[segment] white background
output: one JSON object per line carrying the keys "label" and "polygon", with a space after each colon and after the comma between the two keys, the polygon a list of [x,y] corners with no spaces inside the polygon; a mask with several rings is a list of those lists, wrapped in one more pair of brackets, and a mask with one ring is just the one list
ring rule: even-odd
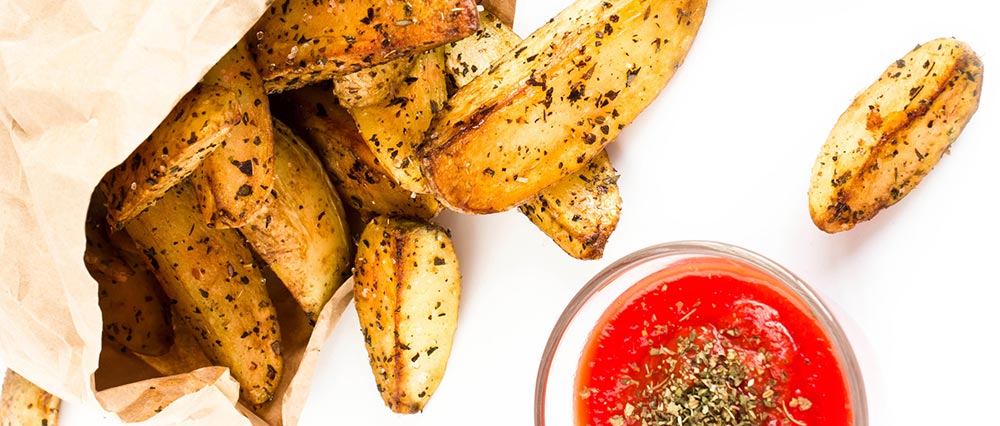
{"label": "white background", "polygon": [[[535,371],[550,330],[565,304],[588,278],[618,257],[651,244],[682,239],[713,239],[740,245],[768,256],[797,273],[821,293],[846,327],[867,381],[871,425],[985,424],[997,403],[1000,369],[991,367],[997,355],[997,254],[997,192],[1000,152],[1000,83],[993,83],[992,68],[1000,66],[1000,23],[992,3],[974,0],[784,1],[711,0],[705,20],[687,61],[657,100],[607,149],[619,171],[624,208],[618,229],[609,242],[603,261],[586,262],[570,259],[517,212],[474,218],[447,214],[440,221],[452,229],[464,276],[460,324],[446,377],[423,414],[399,417],[384,407],[373,382],[355,313],[351,307],[324,349],[301,425],[399,425],[532,424]],[[816,229],[809,219],[806,196],[812,164],[832,125],[857,93],[869,85],[887,66],[918,44],[945,35],[968,42],[984,59],[986,80],[979,110],[951,152],[911,195],[870,222],[840,235],[827,235]],[[516,31],[525,36],[571,2],[567,0],[520,1]],[[113,424],[83,407],[64,403],[62,425]]]}

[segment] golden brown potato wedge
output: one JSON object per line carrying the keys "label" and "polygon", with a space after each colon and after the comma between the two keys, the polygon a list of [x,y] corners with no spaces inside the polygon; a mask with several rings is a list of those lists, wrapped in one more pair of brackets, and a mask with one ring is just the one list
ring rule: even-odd
{"label": "golden brown potato wedge", "polygon": [[282,374],[281,337],[275,309],[266,291],[259,268],[240,234],[232,229],[209,229],[197,209],[193,187],[188,182],[178,185],[145,212],[126,224],[126,230],[147,257],[147,261],[175,308],[175,313],[192,327],[204,351],[215,364],[228,367],[236,380],[241,384],[240,393],[242,399],[251,404],[259,404],[270,400]]}
{"label": "golden brown potato wedge", "polygon": [[922,44],[888,67],[875,82],[857,97],[835,124],[814,165],[809,193],[810,214],[815,225],[825,232],[832,233],[851,229],[858,223],[871,219],[881,210],[894,204],[908,194],[936,164],[957,138],[978,108],[983,69],[981,61],[968,45],[953,39],[941,38]]}
{"label": "golden brown potato wedge", "polygon": [[147,269],[143,259],[135,251],[134,244],[124,232],[115,232],[113,241],[106,218],[105,199],[102,191],[94,191],[85,224],[86,246],[84,256],[84,264],[98,285],[99,305],[101,309],[104,333],[109,341],[121,348],[140,354],[157,355],[166,353],[174,342],[169,308],[156,279]]}
{"label": "golden brown potato wedge", "polygon": [[136,354],[137,357],[162,375],[169,376],[188,373],[201,368],[213,365],[199,344],[199,339],[187,323],[175,317],[173,324],[174,336],[174,342],[169,351],[161,355],[155,356]]}
{"label": "golden brown potato wedge", "polygon": [[706,0],[669,0],[653,2],[634,0],[610,2],[580,0],[569,7],[501,58],[494,67],[462,88],[449,101],[449,107],[437,115],[421,149],[425,176],[441,202],[454,210],[471,213],[501,212],[524,202],[542,190],[583,167],[652,101],[681,65],[703,19]]}
{"label": "golden brown potato wedge", "polygon": [[151,205],[172,187],[183,180],[197,168],[205,157],[221,144],[230,131],[240,120],[242,115],[236,93],[217,85],[197,84],[189,93],[185,95],[154,131],[124,162],[110,171],[102,181],[101,187],[108,198],[109,222],[118,228]]}
{"label": "golden brown potato wedge", "polygon": [[13,371],[8,369],[3,382],[0,398],[0,425],[5,426],[57,426],[59,413],[60,399],[42,389]]}
{"label": "golden brown potato wedge", "polygon": [[[621,199],[617,183],[618,176],[606,153],[601,151],[586,167],[543,190],[520,206],[520,210],[568,254],[578,259],[599,259],[610,236],[619,221],[621,209]],[[513,31],[487,11],[480,14],[480,28],[474,35],[445,46],[448,75],[457,88],[462,88],[479,75],[487,72],[492,65],[522,40]]]}
{"label": "golden brown potato wedge", "polygon": [[579,259],[597,259],[601,258],[608,239],[617,226],[621,210],[621,199],[617,183],[618,175],[610,162],[606,153],[602,152],[584,168],[544,190],[519,208],[536,226],[544,232],[568,254]]}
{"label": "golden brown potato wedge", "polygon": [[328,80],[335,75],[354,72],[444,44],[464,37],[475,32],[477,24],[477,10],[474,0],[429,0],[421,2],[366,0],[317,1],[303,0],[287,0],[271,6],[248,34],[257,65],[265,81],[265,87],[270,94]]}
{"label": "golden brown potato wedge", "polygon": [[362,138],[352,118],[346,110],[337,104],[337,99],[328,91],[312,86],[285,93],[276,99],[283,106],[275,112],[280,116],[301,135],[320,157],[345,205],[361,212],[366,216],[382,214],[430,219],[441,210],[441,206],[434,197],[428,194],[416,194],[399,186],[376,161],[375,157]]}
{"label": "golden brown potato wedge", "polygon": [[275,121],[275,178],[271,195],[273,199],[241,231],[249,243],[280,279],[311,320],[315,320],[328,300],[350,274],[351,264],[351,241],[343,207],[320,161],[308,146],[279,121]]}
{"label": "golden brown potato wedge", "polygon": [[417,146],[421,144],[433,117],[444,105],[447,95],[444,65],[443,49],[434,49],[421,54],[402,85],[398,87],[393,97],[387,103],[363,108],[348,109],[354,119],[361,134],[381,166],[404,188],[415,193],[427,193],[428,191],[416,152]]}
{"label": "golden brown potato wedge", "polygon": [[416,62],[418,55],[415,54],[379,65],[363,69],[353,73],[334,76],[332,80],[334,93],[342,105],[348,108],[360,108],[384,103],[389,101],[391,96],[406,78]]}
{"label": "golden brown potato wedge", "polygon": [[273,133],[267,95],[263,88],[263,82],[249,54],[245,42],[239,42],[203,77],[203,82],[227,88],[236,93],[242,114],[241,118],[217,149],[205,158],[200,167],[192,176],[197,192],[200,208],[207,222],[218,228],[242,227],[262,206],[266,200],[274,177],[273,164],[274,150]]}
{"label": "golden brown potato wedge", "polygon": [[510,27],[504,24],[494,15],[485,11],[480,14],[479,29],[472,35],[444,46],[446,65],[449,78],[456,88],[464,87],[476,77],[488,71],[491,66],[505,54],[513,50],[522,40]]}
{"label": "golden brown potato wedge", "polygon": [[396,413],[413,413],[421,411],[440,383],[446,368],[457,323],[461,276],[453,245],[447,231],[434,225],[403,219],[379,217],[368,224],[362,234],[355,263],[355,302],[377,386],[386,405]]}

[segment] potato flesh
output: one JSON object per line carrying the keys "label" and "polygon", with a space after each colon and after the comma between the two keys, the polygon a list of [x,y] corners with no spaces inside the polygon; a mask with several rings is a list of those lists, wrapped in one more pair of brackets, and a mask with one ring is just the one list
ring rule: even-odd
{"label": "potato flesh", "polygon": [[248,34],[257,65],[264,79],[268,93],[274,93],[328,80],[339,74],[350,73],[432,48],[464,37],[476,31],[476,3],[471,0],[429,0],[418,3],[400,1],[388,2],[377,0],[350,0],[336,1],[285,0],[273,4]]}
{"label": "potato flesh", "polygon": [[369,223],[362,234],[355,265],[355,302],[377,386],[385,403],[396,413],[413,413],[421,411],[440,383],[445,371],[457,322],[461,278],[454,249],[446,231],[436,226],[408,220],[379,217]]}
{"label": "potato flesh", "polygon": [[36,426],[40,425],[57,426],[59,413],[60,399],[42,389],[22,376],[8,369],[4,379],[0,396],[0,423],[4,426]]}
{"label": "potato flesh", "polygon": [[421,54],[402,85],[398,86],[393,97],[387,103],[363,108],[348,108],[364,140],[381,166],[404,188],[415,193],[427,193],[428,191],[416,152],[417,146],[421,144],[433,117],[444,105],[447,100],[447,92],[444,71],[443,49],[435,49]]}
{"label": "potato flesh", "polygon": [[218,228],[233,228],[243,226],[265,203],[274,178],[273,163],[274,151],[273,134],[268,99],[263,88],[263,82],[247,50],[246,43],[239,42],[203,78],[204,82],[227,88],[236,93],[242,114],[241,118],[217,149],[206,157],[192,178],[199,198],[199,206],[207,222]]}
{"label": "potato flesh", "polygon": [[495,16],[488,12],[483,11],[480,15],[479,29],[472,35],[461,40],[447,44],[444,48],[447,69],[450,77],[456,88],[460,88],[465,86],[478,76],[488,71],[491,66],[505,54],[511,51],[522,42],[521,38]]}
{"label": "potato flesh", "polygon": [[644,1],[640,0],[604,1],[581,0],[573,4],[507,54],[488,72],[456,92],[449,102],[449,107],[436,117],[422,147],[424,171],[433,190],[447,207],[467,213],[494,213],[514,207],[584,166],[652,101],[681,64],[694,39],[704,15],[705,0]]}
{"label": "potato flesh", "polygon": [[114,232],[116,240],[112,240],[106,219],[105,198],[99,189],[93,194],[85,225],[86,247],[84,255],[84,262],[90,274],[97,282],[99,303],[101,309],[104,334],[112,343],[135,353],[150,355],[160,355],[166,353],[173,344],[173,329],[171,325],[170,312],[154,275],[149,272],[141,255],[135,252],[134,242],[123,232]]}
{"label": "potato flesh", "polygon": [[311,320],[315,321],[328,300],[350,274],[351,244],[342,204],[316,155],[283,124],[275,120],[275,178],[273,188],[273,199],[241,231],[249,243],[280,279]]}
{"label": "potato flesh", "polygon": [[442,206],[430,194],[416,194],[403,188],[376,162],[376,158],[362,138],[350,114],[342,107],[337,104],[337,99],[329,92],[316,87],[307,87],[282,94],[279,98],[286,108],[282,111],[277,111],[303,138],[316,152],[322,161],[345,205],[367,215],[393,215],[428,219],[437,215]]}
{"label": "potato flesh", "polygon": [[358,108],[371,106],[387,102],[400,84],[404,81],[415,64],[417,55],[412,55],[348,74],[333,76],[333,91],[342,105],[348,108]]}
{"label": "potato flesh", "polygon": [[124,227],[147,258],[147,262],[175,307],[175,313],[190,325],[204,351],[215,364],[228,367],[240,385],[240,397],[252,405],[269,402],[280,379],[283,366],[280,343],[281,337],[275,309],[266,290],[259,268],[240,234],[232,229],[209,229],[195,206],[196,200],[193,187],[187,182],[171,190],[153,206]]}
{"label": "potato flesh", "polygon": [[978,107],[982,81],[982,63],[968,45],[953,39],[937,39],[921,45],[888,67],[870,87],[860,94],[841,116],[831,132],[814,165],[809,196],[810,213],[816,226],[830,234],[853,228],[857,223],[871,219],[880,211],[896,203],[912,190],[934,166],[957,138]]}
{"label": "potato flesh", "polygon": [[171,188],[189,176],[201,163],[204,158],[219,146],[231,129],[240,121],[242,115],[236,93],[216,85],[198,84],[182,98],[170,113],[153,132],[123,163],[109,171],[101,183],[101,187],[108,198],[108,221],[119,228],[154,203]]}

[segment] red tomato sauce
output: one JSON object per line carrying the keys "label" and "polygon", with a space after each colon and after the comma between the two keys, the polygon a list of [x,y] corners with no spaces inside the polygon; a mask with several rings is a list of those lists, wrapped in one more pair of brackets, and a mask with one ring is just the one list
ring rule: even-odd
{"label": "red tomato sauce", "polygon": [[[575,406],[577,426],[642,425],[642,411],[684,415],[717,406],[722,398],[708,404],[691,403],[691,396],[682,397],[673,407],[668,403],[680,389],[721,392],[726,401],[737,401],[737,396],[757,402],[750,408],[732,402],[718,412],[727,417],[733,411],[742,425],[794,425],[827,426],[852,425],[852,412],[846,378],[828,337],[806,306],[768,275],[740,263],[717,258],[696,258],[651,275],[621,295],[604,313],[589,338],[577,370]],[[664,384],[679,384],[671,395]],[[683,425],[699,425],[688,415]],[[721,424],[738,424],[732,417]]]}

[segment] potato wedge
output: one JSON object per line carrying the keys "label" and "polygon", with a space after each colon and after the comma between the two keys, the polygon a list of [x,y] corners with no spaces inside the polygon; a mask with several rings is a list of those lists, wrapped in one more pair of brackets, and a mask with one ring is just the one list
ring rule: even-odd
{"label": "potato wedge", "polygon": [[[618,176],[606,154],[603,150],[584,168],[541,191],[519,207],[520,211],[564,250],[568,254],[579,259],[600,259],[608,239],[619,221],[621,209],[621,199],[617,183]],[[487,11],[480,14],[480,28],[474,35],[445,46],[448,75],[457,88],[464,87],[476,77],[488,71],[492,65],[522,40],[513,31]]]}
{"label": "potato wedge", "polygon": [[362,138],[350,114],[342,107],[337,104],[337,100],[330,92],[314,86],[283,93],[275,102],[282,104],[275,112],[294,128],[315,151],[323,162],[337,190],[346,206],[359,211],[364,215],[392,215],[429,219],[437,215],[442,206],[430,194],[416,194],[403,188],[376,163],[375,157]]}
{"label": "potato wedge", "polygon": [[308,146],[279,121],[275,121],[275,179],[271,193],[272,199],[248,225],[240,230],[261,258],[267,262],[305,312],[310,321],[315,321],[323,307],[340,285],[350,276],[352,246],[344,209],[320,161]]}
{"label": "potato wedge", "polygon": [[135,252],[134,244],[124,232],[115,232],[113,241],[106,218],[105,198],[102,192],[98,190],[93,194],[85,223],[86,246],[84,256],[85,266],[98,284],[99,305],[101,309],[104,333],[108,340],[119,347],[139,354],[158,355],[166,353],[173,343],[173,330],[171,323],[169,307],[155,277],[147,268],[141,255]]}
{"label": "potato wedge", "polygon": [[259,268],[240,234],[236,230],[208,228],[195,206],[196,198],[191,183],[179,184],[145,212],[126,224],[125,228],[147,258],[147,263],[156,275],[179,316],[193,328],[204,351],[215,364],[228,367],[236,380],[241,384],[240,393],[242,399],[251,404],[260,404],[270,400],[282,374],[281,337],[275,309],[266,291]]}
{"label": "potato wedge", "polygon": [[174,342],[169,351],[161,355],[153,356],[136,353],[136,357],[164,376],[170,376],[187,373],[204,367],[213,366],[212,362],[205,353],[200,345],[199,340],[190,326],[185,322],[175,317],[173,322]]}
{"label": "potato wedge", "polygon": [[268,93],[280,92],[331,79],[335,75],[355,72],[361,69],[381,64],[462,38],[475,32],[477,23],[477,9],[474,0],[429,0],[417,3],[404,1],[358,0],[327,1],[285,0],[270,7],[248,35],[258,68],[263,76]]}
{"label": "potato wedge", "polygon": [[488,72],[462,88],[449,100],[449,107],[437,115],[421,149],[425,175],[432,190],[447,207],[466,213],[490,213],[503,211],[523,203],[543,189],[582,168],[653,100],[684,60],[705,14],[706,0],[618,1],[579,0],[546,24],[506,55]]}
{"label": "potato wedge", "polygon": [[3,383],[0,398],[0,426],[56,426],[58,422],[59,408],[61,400],[8,368]]}
{"label": "potato wedge", "polygon": [[377,386],[386,405],[397,413],[413,413],[421,411],[440,383],[446,368],[456,327],[460,292],[460,273],[454,249],[447,231],[434,225],[403,219],[379,217],[369,223],[362,233],[355,264],[355,302]]}
{"label": "potato wedge", "polygon": [[488,71],[490,67],[507,53],[513,50],[522,40],[510,27],[502,23],[499,18],[485,11],[480,13],[479,28],[473,35],[445,45],[444,50],[449,80],[453,83],[455,88],[464,87],[476,77]]}
{"label": "potato wedge", "polygon": [[621,199],[617,184],[618,176],[606,153],[602,152],[585,167],[573,175],[544,190],[519,208],[538,228],[544,232],[568,254],[579,259],[597,259],[601,258],[608,239],[615,229],[620,218],[621,206]]}
{"label": "potato wedge", "polygon": [[347,74],[333,76],[333,91],[342,105],[348,108],[359,108],[371,106],[388,102],[395,91],[404,81],[415,64],[418,55],[414,54],[409,56]]}
{"label": "potato wedge", "polygon": [[208,223],[218,228],[233,228],[243,226],[264,205],[274,178],[273,163],[274,153],[273,132],[268,98],[263,89],[263,82],[248,52],[244,41],[236,44],[203,78],[204,83],[220,85],[237,93],[239,106],[242,111],[241,119],[217,149],[205,158],[200,167],[192,176],[199,200],[199,206]]}
{"label": "potato wedge", "polygon": [[421,54],[407,76],[405,83],[398,87],[392,99],[384,104],[362,108],[348,109],[364,139],[380,164],[403,188],[416,193],[427,193],[428,191],[416,152],[417,146],[421,144],[433,117],[444,105],[447,100],[447,91],[445,78],[443,49],[434,49]]}
{"label": "potato wedge", "polygon": [[935,165],[958,137],[978,107],[981,90],[983,69],[981,61],[967,44],[943,37],[919,46],[888,67],[875,82],[856,98],[835,124],[813,167],[809,199],[810,214],[815,225],[824,232],[833,233],[851,229],[858,223],[871,219],[880,211],[896,203],[909,193]]}
{"label": "potato wedge", "polygon": [[200,165],[203,159],[221,144],[230,131],[240,120],[242,115],[236,93],[216,85],[197,84],[190,92],[186,94],[147,139],[122,163],[110,171],[101,182],[101,187],[108,198],[108,221],[118,229],[151,205],[172,187],[183,180]]}

